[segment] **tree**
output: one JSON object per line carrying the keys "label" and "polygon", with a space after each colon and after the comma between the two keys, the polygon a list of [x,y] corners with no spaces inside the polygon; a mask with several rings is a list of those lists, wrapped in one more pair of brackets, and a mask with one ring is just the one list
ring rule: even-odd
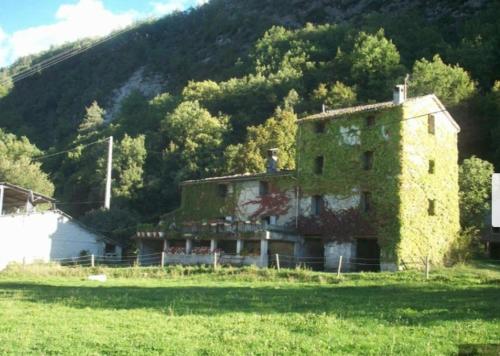
{"label": "tree", "polygon": [[479,158],[474,156],[465,159],[459,168],[460,203],[461,223],[463,228],[467,228],[474,227],[479,228],[483,226],[485,217],[490,208],[491,186],[491,177],[494,172],[494,168],[492,164]]}
{"label": "tree", "polygon": [[383,35],[385,30],[381,29],[373,35],[368,34],[364,32],[360,32],[355,41],[353,51],[348,57],[351,64],[351,79],[354,83],[359,84],[360,94],[366,99],[371,99],[382,100],[390,96],[391,90],[397,80],[404,72],[404,68],[400,63],[400,55],[395,45]]}
{"label": "tree", "polygon": [[264,124],[248,128],[246,142],[243,144],[231,145],[227,147],[224,154],[227,173],[257,173],[264,172],[266,168],[266,162],[267,150],[273,148],[278,148],[278,169],[295,169],[295,140],[297,128],[296,122],[297,118],[295,114],[291,111],[278,108],[273,116],[268,119]]}
{"label": "tree", "polygon": [[42,171],[41,163],[33,161],[33,157],[40,156],[42,152],[35,146],[31,144],[26,137],[17,138],[15,135],[6,133],[0,129],[0,180],[21,186],[43,194],[51,196],[54,191],[54,186],[46,173]]}
{"label": "tree", "polygon": [[125,134],[122,140],[116,145],[115,152],[113,159],[113,196],[120,198],[131,198],[134,192],[141,188],[143,185],[143,167],[147,153],[145,147],[145,136],[143,135],[133,138]]}
{"label": "tree", "polygon": [[8,75],[6,71],[0,71],[0,98],[1,98],[7,95],[12,88],[13,84],[11,79]]}
{"label": "tree", "polygon": [[424,58],[414,63],[410,84],[410,93],[413,95],[423,95],[432,93],[436,94],[445,105],[455,105],[468,98],[475,92],[475,84],[472,80],[469,75],[464,69],[457,65],[453,66],[445,64],[439,55],[434,55],[432,63]]}
{"label": "tree", "polygon": [[355,104],[357,99],[357,95],[355,89],[338,81],[331,85],[330,87],[321,82],[317,89],[314,90],[311,96],[312,101],[316,104],[316,107],[320,107],[320,105],[325,104],[328,108],[333,109],[347,107],[351,106]]}
{"label": "tree", "polygon": [[83,120],[80,124],[78,128],[78,135],[85,135],[91,132],[95,132],[103,125],[105,112],[104,109],[101,108],[95,100],[90,106],[86,108],[86,114]]}
{"label": "tree", "polygon": [[82,222],[99,232],[118,241],[127,242],[128,238],[134,234],[136,230],[136,227],[140,220],[140,218],[136,212],[126,209],[119,208],[112,206],[110,210],[108,210],[101,208],[92,210],[86,213],[82,218]]}
{"label": "tree", "polygon": [[228,117],[221,115],[214,117],[196,101],[185,101],[178,106],[171,115],[167,115],[162,124],[162,130],[166,136],[170,139],[166,152],[166,159],[171,166],[177,167],[177,171],[175,175],[175,181],[178,182],[184,179],[205,176],[215,173],[220,165],[222,155],[223,137],[228,131]]}

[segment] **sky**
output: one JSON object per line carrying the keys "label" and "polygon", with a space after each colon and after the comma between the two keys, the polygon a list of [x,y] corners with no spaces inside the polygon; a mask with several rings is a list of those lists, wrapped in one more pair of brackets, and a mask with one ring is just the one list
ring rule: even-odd
{"label": "sky", "polygon": [[196,7],[209,1],[207,0],[15,0],[0,0],[0,68],[8,65],[20,57],[49,49],[53,45],[59,45],[82,38],[104,36],[115,30],[125,27],[138,20],[153,17],[160,17],[177,10],[184,10],[190,7]]}

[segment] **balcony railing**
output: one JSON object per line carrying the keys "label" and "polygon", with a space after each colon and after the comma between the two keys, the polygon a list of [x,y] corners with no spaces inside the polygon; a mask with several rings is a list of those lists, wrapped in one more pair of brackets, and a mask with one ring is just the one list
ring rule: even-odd
{"label": "balcony railing", "polygon": [[160,232],[161,228],[148,228],[147,231],[138,231],[137,236],[140,237],[157,237],[162,238],[170,233],[180,233],[184,235],[200,235],[204,234],[209,235],[226,235],[226,236],[256,233],[261,233],[266,231],[285,232],[292,232],[292,230],[286,226],[263,223],[259,221],[229,221],[220,219],[222,220],[214,220],[199,222],[184,222],[181,224],[174,224],[170,225],[166,232]]}

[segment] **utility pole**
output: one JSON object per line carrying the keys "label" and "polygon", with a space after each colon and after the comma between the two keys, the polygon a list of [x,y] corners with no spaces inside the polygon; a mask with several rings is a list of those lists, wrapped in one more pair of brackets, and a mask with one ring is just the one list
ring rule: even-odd
{"label": "utility pole", "polygon": [[111,191],[112,169],[112,162],[113,140],[113,136],[110,136],[109,139],[108,153],[107,166],[106,187],[105,194],[105,200],[104,207],[107,211],[108,210],[110,209],[111,197]]}

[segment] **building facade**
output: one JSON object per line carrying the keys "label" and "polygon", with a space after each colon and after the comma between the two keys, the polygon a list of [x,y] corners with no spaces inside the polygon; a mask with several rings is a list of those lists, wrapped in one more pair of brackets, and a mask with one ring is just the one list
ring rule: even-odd
{"label": "building facade", "polygon": [[97,233],[90,230],[55,207],[55,200],[51,198],[12,184],[0,182],[0,242],[3,246],[0,250],[0,270],[11,262],[24,263],[58,261],[70,262],[71,259],[78,258],[83,253],[89,255],[102,256],[111,251],[114,256],[121,257],[121,247],[114,242]]}
{"label": "building facade", "polygon": [[182,183],[182,201],[179,209],[165,216],[159,226],[144,228],[136,234],[142,253],[165,251],[168,260],[178,263],[210,263],[210,253],[218,251],[222,257],[226,255],[243,264],[266,266],[275,262],[278,253],[281,265],[304,265],[317,269],[336,269],[342,256],[344,270],[395,270],[408,267],[428,257],[435,263],[441,263],[459,229],[458,190],[458,161],[457,138],[459,127],[435,95],[406,99],[403,90],[397,86],[393,101],[324,112],[298,120],[296,171],[276,171],[276,152],[269,152],[268,172],[260,174],[219,177]]}

